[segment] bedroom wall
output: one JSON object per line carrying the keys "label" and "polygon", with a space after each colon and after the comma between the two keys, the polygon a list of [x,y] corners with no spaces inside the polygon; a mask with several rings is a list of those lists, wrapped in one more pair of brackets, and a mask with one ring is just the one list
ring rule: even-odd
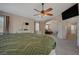
{"label": "bedroom wall", "polygon": [[[3,15],[10,16],[10,22],[9,29],[9,33],[21,33],[23,32],[26,33],[24,32],[29,33],[34,33],[34,20],[24,17],[12,14],[0,11],[0,15]],[[25,26],[24,27],[24,22],[28,22],[29,24],[28,28],[29,26],[29,30],[28,31],[24,31],[23,29]],[[21,30],[22,30],[22,31],[21,32]]]}
{"label": "bedroom wall", "polygon": [[77,45],[79,48],[79,21],[77,24]]}
{"label": "bedroom wall", "polygon": [[[79,15],[78,17],[77,28],[77,45],[79,48]],[[79,11],[79,2],[78,4],[78,13]]]}

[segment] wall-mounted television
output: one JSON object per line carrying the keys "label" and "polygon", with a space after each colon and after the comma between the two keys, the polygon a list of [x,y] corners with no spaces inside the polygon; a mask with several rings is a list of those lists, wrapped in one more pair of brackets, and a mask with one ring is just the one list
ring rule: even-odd
{"label": "wall-mounted television", "polygon": [[29,25],[29,23],[25,22],[25,25]]}
{"label": "wall-mounted television", "polygon": [[68,9],[63,12],[62,13],[62,20],[65,20],[72,17],[77,16],[79,15],[78,10],[78,4],[76,4],[74,5]]}

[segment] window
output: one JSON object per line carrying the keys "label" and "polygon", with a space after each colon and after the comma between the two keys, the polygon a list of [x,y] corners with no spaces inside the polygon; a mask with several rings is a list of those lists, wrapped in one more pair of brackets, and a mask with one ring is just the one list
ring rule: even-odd
{"label": "window", "polygon": [[38,32],[39,32],[39,23],[36,22],[35,25],[35,31]]}

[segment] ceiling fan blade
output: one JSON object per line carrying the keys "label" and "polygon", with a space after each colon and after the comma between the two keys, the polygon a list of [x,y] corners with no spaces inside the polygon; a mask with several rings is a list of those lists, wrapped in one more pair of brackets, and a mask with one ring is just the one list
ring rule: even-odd
{"label": "ceiling fan blade", "polygon": [[36,14],[32,16],[37,16],[41,14]]}
{"label": "ceiling fan blade", "polygon": [[48,12],[54,9],[50,8],[47,8],[49,9],[45,10],[45,12]]}
{"label": "ceiling fan blade", "polygon": [[34,8],[35,11],[40,12],[39,10],[35,9]]}
{"label": "ceiling fan blade", "polygon": [[46,14],[46,15],[53,16],[53,14],[48,14],[50,13]]}

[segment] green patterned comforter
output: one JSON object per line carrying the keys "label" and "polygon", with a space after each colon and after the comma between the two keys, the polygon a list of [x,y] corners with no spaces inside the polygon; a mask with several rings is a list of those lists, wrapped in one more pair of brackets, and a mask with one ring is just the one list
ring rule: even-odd
{"label": "green patterned comforter", "polygon": [[48,55],[51,51],[51,50],[55,48],[55,43],[54,39],[45,35],[37,34],[26,34],[22,33],[24,34],[14,34],[4,35],[0,35],[0,54],[11,55]]}

